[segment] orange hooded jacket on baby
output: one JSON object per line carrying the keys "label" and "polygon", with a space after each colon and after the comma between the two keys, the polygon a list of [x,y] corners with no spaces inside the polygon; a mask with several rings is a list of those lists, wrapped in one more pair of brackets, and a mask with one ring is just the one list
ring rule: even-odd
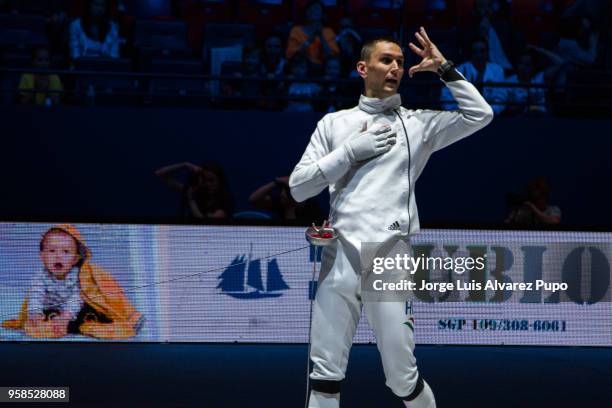
{"label": "orange hooded jacket on baby", "polygon": [[[110,273],[98,266],[89,262],[91,254],[84,242],[79,231],[73,226],[69,224],[61,224],[53,227],[49,230],[63,231],[73,237],[81,248],[83,260],[79,269],[80,295],[83,301],[97,312],[107,317],[111,321],[107,323],[87,319],[79,326],[79,330],[82,334],[98,338],[115,340],[126,339],[135,336],[144,317],[133,307],[120,286]],[[2,322],[2,327],[10,329],[24,329],[28,316],[28,297],[24,301],[18,318]],[[53,337],[40,333],[39,337]]]}

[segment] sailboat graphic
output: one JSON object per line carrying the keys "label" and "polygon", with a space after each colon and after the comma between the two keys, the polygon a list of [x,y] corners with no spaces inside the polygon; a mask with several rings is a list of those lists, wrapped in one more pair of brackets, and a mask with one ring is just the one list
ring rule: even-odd
{"label": "sailboat graphic", "polygon": [[[274,297],[278,297],[282,295],[281,291],[289,289],[280,272],[277,262],[275,258],[267,261],[267,273],[266,286],[264,287],[262,279],[261,261],[258,259],[251,261],[252,245],[247,259],[245,262],[245,255],[236,256],[227,268],[223,271],[219,277],[220,281],[217,287],[224,293],[235,298],[242,299],[254,299]],[[245,285],[245,270],[247,275]],[[248,287],[253,288],[248,291]]]}

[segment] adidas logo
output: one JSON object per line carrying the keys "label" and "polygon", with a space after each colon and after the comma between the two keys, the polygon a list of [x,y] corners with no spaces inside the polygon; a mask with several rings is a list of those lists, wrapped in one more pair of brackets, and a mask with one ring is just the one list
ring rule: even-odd
{"label": "adidas logo", "polygon": [[388,228],[388,230],[400,230],[400,225],[398,221],[393,222]]}

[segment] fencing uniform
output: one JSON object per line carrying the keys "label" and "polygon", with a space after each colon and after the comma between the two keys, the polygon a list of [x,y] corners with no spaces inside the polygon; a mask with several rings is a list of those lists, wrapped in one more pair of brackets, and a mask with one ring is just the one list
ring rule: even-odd
{"label": "fencing uniform", "polygon": [[[459,111],[411,110],[403,108],[398,94],[384,99],[361,97],[358,106],[326,115],[320,120],[302,157],[290,177],[291,195],[299,202],[315,196],[328,186],[331,198],[331,223],[338,230],[339,240],[323,250],[320,277],[313,310],[311,357],[314,366],[311,375],[312,387],[318,398],[311,398],[310,407],[338,407],[340,382],[344,377],[350,349],[363,304],[370,324],[376,336],[387,384],[396,395],[408,401],[416,401],[424,388],[430,389],[419,376],[413,352],[414,348],[413,332],[404,302],[361,302],[361,242],[387,242],[400,239],[405,240],[420,229],[414,191],[415,183],[432,153],[479,130],[492,120],[493,111],[474,86],[453,70],[443,79],[459,106]],[[355,162],[347,152],[346,145],[352,138],[362,137],[364,130],[386,125],[396,134],[395,141],[388,151],[366,160]]]}

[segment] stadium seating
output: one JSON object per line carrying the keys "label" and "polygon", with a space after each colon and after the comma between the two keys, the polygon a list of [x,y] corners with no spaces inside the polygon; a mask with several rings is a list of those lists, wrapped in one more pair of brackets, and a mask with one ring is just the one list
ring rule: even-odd
{"label": "stadium seating", "polygon": [[248,24],[208,24],[204,26],[204,40],[202,53],[205,64],[208,62],[210,55],[210,49],[217,47],[225,47],[235,45],[243,45],[254,42],[256,38],[255,33],[255,26]]}
{"label": "stadium seating", "polygon": [[206,81],[201,78],[191,78],[187,77],[181,78],[180,75],[202,75],[203,67],[201,60],[173,60],[161,59],[152,61],[150,67],[151,72],[156,73],[168,73],[179,74],[171,78],[155,77],[151,79],[149,89],[152,95],[159,97],[172,96],[185,96],[193,93],[200,94],[206,90]]}
{"label": "stadium seating", "polygon": [[[81,58],[75,61],[75,69],[84,73],[78,75],[75,82],[75,98],[83,103],[94,103],[99,104],[104,101],[108,101],[109,103],[116,104],[124,100],[132,100],[128,96],[132,94],[140,87],[139,80],[120,74],[131,71],[131,61],[127,59],[101,58]],[[126,98],[119,98],[118,95],[124,96]]]}
{"label": "stadium seating", "polygon": [[34,16],[14,14],[0,14],[0,48],[14,48],[23,49],[38,44],[46,44],[47,40],[45,32],[45,18],[40,16]]}
{"label": "stadium seating", "polygon": [[141,20],[135,22],[134,45],[140,52],[148,55],[153,54],[166,57],[177,56],[183,57],[190,55],[190,50],[187,44],[187,23],[180,21],[167,21]]}

